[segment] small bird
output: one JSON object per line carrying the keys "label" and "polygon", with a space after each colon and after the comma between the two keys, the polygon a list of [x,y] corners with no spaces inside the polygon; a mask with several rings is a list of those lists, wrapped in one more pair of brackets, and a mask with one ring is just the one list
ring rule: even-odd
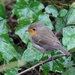
{"label": "small bird", "polygon": [[60,42],[56,36],[54,34],[48,27],[43,24],[36,22],[34,23],[33,23],[28,27],[28,31],[30,35],[30,40],[35,48],[40,51],[45,53],[46,52],[47,52],[55,50],[61,50],[64,54],[65,55],[70,55],[70,54],[67,50],[63,48]]}

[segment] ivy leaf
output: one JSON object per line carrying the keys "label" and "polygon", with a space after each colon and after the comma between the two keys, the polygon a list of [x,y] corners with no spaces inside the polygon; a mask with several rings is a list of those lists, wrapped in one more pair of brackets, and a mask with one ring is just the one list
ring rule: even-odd
{"label": "ivy leaf", "polygon": [[75,19],[74,21],[75,17],[75,9],[74,8],[70,8],[65,18],[65,20],[67,23],[68,24],[75,24]]}
{"label": "ivy leaf", "polygon": [[67,13],[68,11],[65,9],[61,9],[59,12],[60,17],[64,17]]}
{"label": "ivy leaf", "polygon": [[48,5],[45,9],[45,10],[47,13],[51,13],[54,17],[57,17],[58,16],[58,12],[56,7],[52,5]]}
{"label": "ivy leaf", "polygon": [[[18,0],[16,3],[14,8],[12,12],[16,15],[18,16],[18,18],[24,17],[22,18],[29,20],[31,22],[33,22],[37,17],[40,12],[41,14],[42,9],[44,8],[43,4],[38,1],[34,2],[36,1],[28,1],[22,0]],[[37,10],[36,11],[36,9],[37,9]]]}
{"label": "ivy leaf", "polygon": [[72,67],[73,63],[73,61],[71,61],[71,56],[67,57],[67,59],[63,62],[64,66],[64,67],[68,68]]}
{"label": "ivy leaf", "polygon": [[[11,41],[7,34],[4,34],[4,36],[0,36],[0,52],[2,55],[3,59],[7,62],[9,62],[11,59],[16,58],[17,59],[18,54],[14,48],[12,43],[9,41]],[[5,36],[7,37],[4,37]]]}
{"label": "ivy leaf", "polygon": [[20,70],[20,68],[12,68],[14,69],[7,70],[5,74],[6,75],[17,75],[18,74],[18,70]]}
{"label": "ivy leaf", "polygon": [[63,36],[62,41],[64,46],[67,47],[67,50],[74,50],[75,48],[75,27],[73,26],[67,26],[69,27],[65,27],[63,30]]}
{"label": "ivy leaf", "polygon": [[6,18],[5,9],[3,5],[1,3],[0,5],[0,35],[7,33],[8,33],[8,28],[6,22]]}
{"label": "ivy leaf", "polygon": [[38,22],[42,23],[46,25],[47,25],[52,31],[53,27],[51,20],[49,19],[49,15],[47,14],[40,14],[36,20]]}
{"label": "ivy leaf", "polygon": [[24,53],[23,52],[22,60],[24,60],[28,62],[37,60],[38,61],[42,58],[43,54],[41,52],[33,50],[34,49],[26,49]]}
{"label": "ivy leaf", "polygon": [[[44,7],[44,5],[38,1],[34,2],[32,2],[30,6],[31,9],[33,10],[35,14],[39,15],[42,11],[41,11]],[[36,11],[36,9],[37,9],[37,10]]]}
{"label": "ivy leaf", "polygon": [[63,75],[74,75],[75,73],[75,67],[70,67],[70,68],[66,70],[66,71],[61,74]]}
{"label": "ivy leaf", "polygon": [[2,18],[6,19],[5,7],[1,4],[0,5],[0,20]]}
{"label": "ivy leaf", "polygon": [[60,32],[65,25],[64,20],[63,22],[63,18],[59,17],[58,17],[54,20],[56,21],[55,28],[57,32]]}
{"label": "ivy leaf", "polygon": [[25,31],[27,30],[29,25],[27,25],[21,24],[23,25],[19,25],[16,29],[15,34],[16,34],[21,38],[23,42],[27,44],[29,40],[29,34],[28,36],[29,33]]}
{"label": "ivy leaf", "polygon": [[47,75],[48,74],[50,70],[49,63],[46,63],[44,64],[39,68],[45,73],[43,74]]}

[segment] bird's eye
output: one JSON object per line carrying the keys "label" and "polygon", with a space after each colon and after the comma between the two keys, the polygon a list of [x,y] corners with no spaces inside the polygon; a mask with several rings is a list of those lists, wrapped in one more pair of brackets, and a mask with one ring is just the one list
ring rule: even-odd
{"label": "bird's eye", "polygon": [[36,30],[34,29],[33,29],[34,31]]}

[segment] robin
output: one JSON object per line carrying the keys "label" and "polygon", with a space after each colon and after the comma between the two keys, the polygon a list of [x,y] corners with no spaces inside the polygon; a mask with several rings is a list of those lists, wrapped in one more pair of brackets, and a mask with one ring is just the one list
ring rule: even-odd
{"label": "robin", "polygon": [[45,53],[46,52],[56,50],[61,50],[64,54],[65,55],[70,55],[70,53],[65,49],[64,49],[58,39],[48,27],[43,24],[35,22],[36,23],[32,23],[28,28],[28,31],[30,35],[30,40],[35,48],[40,51]]}

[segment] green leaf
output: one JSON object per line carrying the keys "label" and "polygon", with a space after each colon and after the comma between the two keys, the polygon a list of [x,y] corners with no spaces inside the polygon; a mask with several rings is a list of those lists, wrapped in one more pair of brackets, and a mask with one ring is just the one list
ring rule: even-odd
{"label": "green leaf", "polygon": [[[55,60],[51,61],[46,64],[45,68],[43,67],[40,68],[44,71],[42,72],[46,72],[47,75],[49,71],[58,72],[63,72],[64,70],[64,66],[66,68],[70,68],[72,66],[73,62],[71,61],[71,57],[63,57],[59,58]],[[44,70],[48,68],[48,71]],[[43,65],[42,64],[42,66],[43,66]],[[43,68],[44,68],[44,69],[43,70]]]}
{"label": "green leaf", "polygon": [[49,63],[44,63],[46,64],[43,64],[40,68],[44,73],[45,75],[49,75],[48,74],[50,70]]}
{"label": "green leaf", "polygon": [[20,68],[12,68],[14,69],[7,70],[5,74],[3,75],[17,75],[18,74],[18,70],[20,70]]}
{"label": "green leaf", "polygon": [[63,75],[75,75],[75,67],[70,67],[70,68],[66,70],[66,71],[61,74]]}
{"label": "green leaf", "polygon": [[15,4],[13,9],[12,12],[19,17],[20,17],[19,11],[20,12],[22,8],[23,10],[26,6],[27,8],[27,4],[25,0],[17,0],[16,4]]}
{"label": "green leaf", "polygon": [[71,56],[67,57],[67,59],[63,62],[64,66],[64,67],[68,68],[72,67],[73,63],[73,61],[71,61]]}
{"label": "green leaf", "polygon": [[66,9],[62,9],[59,11],[59,15],[62,17],[64,17],[67,13],[68,11]]}
{"label": "green leaf", "polygon": [[49,71],[58,72],[63,72],[64,70],[64,62],[66,59],[67,58],[64,57],[54,60],[42,65],[40,69],[44,72],[45,75],[47,75]]}
{"label": "green leaf", "polygon": [[8,28],[6,22],[6,18],[5,9],[3,5],[1,3],[0,5],[0,35],[7,33],[8,33]]}
{"label": "green leaf", "polygon": [[63,18],[59,17],[58,17],[54,20],[56,21],[55,28],[57,32],[60,32],[65,25],[64,20],[63,22]]}
{"label": "green leaf", "polygon": [[64,63],[63,65],[64,60],[67,60],[63,57],[58,59],[57,59],[49,62],[50,70],[50,71],[59,72],[63,72],[64,68]]}
{"label": "green leaf", "polygon": [[5,9],[3,5],[1,3],[0,6],[0,18],[2,18],[6,19]]}
{"label": "green leaf", "polygon": [[[63,62],[58,59],[54,61],[52,71],[57,72],[63,72],[64,68],[63,64],[61,63]],[[61,60],[63,60],[62,58]]]}
{"label": "green leaf", "polygon": [[57,17],[58,16],[58,12],[56,7],[52,5],[48,5],[45,9],[45,10],[47,13],[51,13],[54,17]]}
{"label": "green leaf", "polygon": [[[41,11],[44,7],[44,5],[38,1],[34,2],[32,2],[30,6],[30,7],[34,12],[34,13],[38,15],[39,14],[43,11]],[[36,9],[37,9],[37,10],[36,11]]]}
{"label": "green leaf", "polygon": [[62,57],[57,59],[53,61],[51,61],[49,62],[50,70],[50,71],[59,72],[63,72],[64,70],[64,66],[66,68],[70,68],[72,66],[73,62],[71,62],[71,57]]}
{"label": "green leaf", "polygon": [[17,28],[19,29],[19,27],[25,26],[31,23],[29,20],[30,19],[24,19],[26,18],[22,17],[18,19],[18,24],[19,24]]}
{"label": "green leaf", "polygon": [[74,8],[70,8],[65,18],[65,19],[68,25],[69,24],[75,24],[75,19],[74,21],[75,17],[75,9]]}
{"label": "green leaf", "polygon": [[50,19],[49,20],[49,15],[47,14],[40,14],[36,20],[38,22],[42,23],[46,25],[52,30],[53,28],[53,26]]}
{"label": "green leaf", "polygon": [[[12,59],[17,57],[18,54],[14,48],[10,41],[7,40],[11,40],[10,39],[7,34],[4,34],[4,36],[1,35],[0,38],[0,53],[2,53],[3,59],[7,62],[8,62]],[[7,37],[4,37],[5,36]]]}
{"label": "green leaf", "polygon": [[[48,66],[45,66],[45,68],[44,67],[41,67],[41,70],[43,70],[43,72],[45,72],[45,74],[48,74],[49,71],[53,71],[53,72],[63,72],[64,71],[64,66],[65,68],[68,68],[72,66],[73,62],[71,62],[71,57],[65,57],[65,56],[49,62],[46,65]],[[45,70],[46,68],[48,68],[48,71]],[[44,68],[44,69],[42,69],[42,68]],[[57,53],[57,52],[56,52]],[[50,56],[51,57],[51,56]],[[45,59],[46,60],[46,59]],[[43,65],[42,65],[43,66]]]}
{"label": "green leaf", "polygon": [[[18,0],[16,3],[14,8],[12,12],[16,15],[19,17],[17,18],[22,18],[23,17],[26,21],[26,19],[30,21],[30,22],[34,22],[32,21],[35,20],[37,17],[40,12],[41,14],[42,9],[44,8],[43,4],[37,1],[36,2],[32,1],[29,1],[29,4],[27,1],[23,0]],[[36,11],[36,9],[37,9],[37,10]]]}
{"label": "green leaf", "polygon": [[29,33],[25,31],[27,30],[29,25],[26,25],[22,24],[20,25],[16,28],[15,34],[16,34],[21,38],[23,42],[27,44],[29,40],[29,34],[28,36]]}
{"label": "green leaf", "polygon": [[62,41],[64,46],[67,47],[67,50],[74,50],[75,48],[75,27],[73,26],[69,26],[63,29],[63,37]]}
{"label": "green leaf", "polygon": [[6,20],[2,19],[4,20],[0,20],[0,35],[7,33],[8,33],[8,26],[7,28]]}
{"label": "green leaf", "polygon": [[44,53],[38,52],[40,51],[33,49],[35,48],[27,48],[24,52],[22,58],[22,60],[24,60],[28,62],[37,60],[38,61],[42,58],[43,54]]}

